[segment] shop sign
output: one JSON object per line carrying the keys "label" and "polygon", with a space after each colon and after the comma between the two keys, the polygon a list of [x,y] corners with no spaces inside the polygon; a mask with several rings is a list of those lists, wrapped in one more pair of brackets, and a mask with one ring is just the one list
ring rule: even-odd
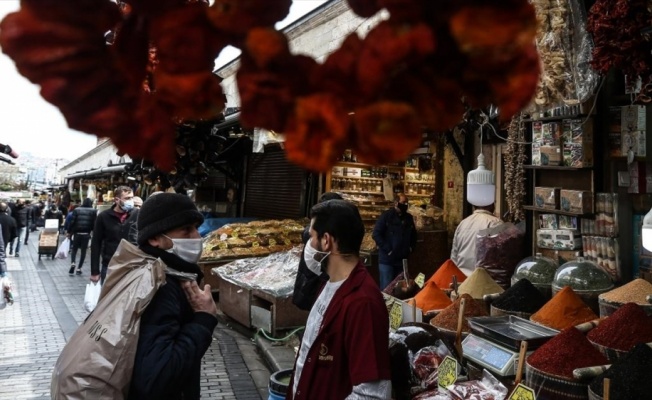
{"label": "shop sign", "polygon": [[395,301],[392,305],[390,311],[390,329],[394,330],[398,329],[402,323],[403,315],[402,306],[400,302]]}
{"label": "shop sign", "polygon": [[453,384],[457,381],[458,375],[458,363],[454,358],[450,356],[446,356],[440,365],[438,369],[438,385],[444,389]]}
{"label": "shop sign", "polygon": [[536,400],[536,396],[534,390],[520,383],[519,383],[513,391],[508,400]]}
{"label": "shop sign", "polygon": [[423,273],[419,273],[415,279],[414,282],[420,287],[418,288],[423,288],[425,281],[425,276]]}

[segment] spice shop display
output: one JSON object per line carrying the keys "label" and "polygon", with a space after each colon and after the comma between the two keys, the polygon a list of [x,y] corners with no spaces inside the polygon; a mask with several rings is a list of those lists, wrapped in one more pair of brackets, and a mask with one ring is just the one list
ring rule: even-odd
{"label": "spice shop display", "polygon": [[587,337],[592,343],[611,349],[627,352],[636,344],[652,342],[652,317],[648,316],[639,305],[632,303],[627,303],[614,312],[612,315],[601,321],[599,325],[588,332]]}
{"label": "spice shop display", "polygon": [[598,317],[588,305],[569,287],[566,287],[557,293],[538,311],[530,317],[531,320],[553,329],[562,330],[579,324],[597,319]]}
{"label": "spice shop display", "polygon": [[220,278],[233,283],[239,286],[251,289],[259,289],[278,297],[287,297],[292,295],[298,266],[302,251],[301,247],[295,247],[290,250],[277,253],[261,258],[249,258],[237,260],[223,266],[212,269]]}
{"label": "spice shop display", "polygon": [[609,400],[621,400],[648,399],[652,391],[652,379],[650,379],[650,371],[652,371],[652,348],[644,344],[640,344],[635,346],[632,350],[621,358],[615,360],[611,367],[594,379],[590,384],[589,388],[592,394],[596,394],[600,400],[604,395],[604,378],[610,379],[610,385]]}
{"label": "spice shop display", "polygon": [[483,268],[476,268],[472,274],[459,286],[457,295],[462,295],[466,294],[472,297],[472,298],[482,300],[485,295],[501,293],[505,290],[493,280],[487,271]]}
{"label": "spice shop display", "polygon": [[491,315],[511,314],[520,316],[524,318],[528,318],[534,313],[543,307],[547,301],[546,297],[527,279],[521,279],[492,301],[491,306]]}
{"label": "spice shop display", "polygon": [[441,265],[429,280],[434,282],[439,288],[445,291],[450,291],[452,286],[453,281],[453,277],[456,277],[458,284],[462,283],[466,280],[466,276],[455,264],[452,260],[448,259]]}
{"label": "spice shop display", "polygon": [[615,238],[592,236],[582,236],[582,245],[584,258],[594,263],[609,275],[613,282],[618,282],[622,280],[622,272],[619,254],[619,240]]}
{"label": "spice shop display", "polygon": [[516,225],[509,223],[504,223],[494,227],[479,231],[476,240],[476,268],[484,268],[495,281],[499,285],[504,288],[509,287],[511,277],[517,264],[523,257],[525,230],[525,223],[520,223]]}
{"label": "spice shop display", "polygon": [[414,297],[415,305],[426,313],[435,310],[442,310],[451,305],[452,303],[448,296],[439,288],[433,280],[428,280],[423,287]]}
{"label": "spice shop display", "polygon": [[647,301],[647,297],[652,295],[652,283],[640,278],[638,278],[618,288],[602,294],[598,296],[601,317],[609,316],[625,303],[635,303],[642,307],[647,314],[652,316],[652,305]]}
{"label": "spice shop display", "polygon": [[581,297],[585,303],[597,313],[599,313],[598,296],[603,293],[610,291],[614,286],[610,276],[594,263],[580,257],[576,260],[570,261],[560,266],[556,272],[552,287],[553,295],[565,287],[571,287],[577,295]]}
{"label": "spice shop display", "polygon": [[469,294],[462,294],[462,295],[430,321],[430,324],[436,327],[444,330],[453,332],[457,330],[461,299],[465,299],[465,307],[462,325],[462,332],[466,333],[470,332],[470,330],[467,318],[471,317],[488,316],[486,306],[483,300],[474,299]]}
{"label": "spice shop display", "polygon": [[267,221],[254,221],[247,223],[239,223],[226,225],[205,236],[201,261],[214,260],[235,259],[245,257],[265,256],[277,252],[286,251],[302,243],[302,234],[306,225],[293,220],[269,220]]}
{"label": "spice shop display", "polygon": [[584,334],[575,328],[571,327],[562,331],[527,357],[526,362],[526,385],[538,392],[538,398],[545,399],[587,399],[588,393],[588,384],[577,381],[573,376],[573,369],[604,365],[608,364],[608,360],[588,341]]}
{"label": "spice shop display", "polygon": [[560,188],[540,187],[536,187],[535,192],[534,203],[536,207],[554,210],[559,209],[559,198]]}
{"label": "spice shop display", "polygon": [[593,192],[582,190],[573,190],[561,189],[560,194],[559,209],[566,212],[570,212],[580,214],[589,214],[593,213]]}
{"label": "spice shop display", "polygon": [[534,257],[528,257],[520,261],[516,268],[511,280],[512,285],[522,279],[526,279],[544,295],[548,299],[552,297],[551,288],[555,273],[558,267],[557,263],[552,259],[544,256],[537,252]]}

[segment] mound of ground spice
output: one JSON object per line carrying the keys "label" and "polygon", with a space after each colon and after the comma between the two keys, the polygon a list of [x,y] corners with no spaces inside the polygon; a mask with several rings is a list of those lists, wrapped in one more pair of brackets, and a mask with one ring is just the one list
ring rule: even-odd
{"label": "mound of ground spice", "polygon": [[564,377],[573,381],[573,369],[609,364],[608,360],[596,349],[580,331],[572,327],[561,332],[531,354],[527,359],[527,363],[538,370],[554,375]]}
{"label": "mound of ground spice", "polygon": [[483,295],[490,294],[501,293],[505,290],[493,280],[485,268],[476,268],[472,274],[460,285],[458,291],[459,295],[466,294],[470,295],[473,299],[483,299]]}
{"label": "mound of ground spice", "polygon": [[648,295],[652,295],[652,283],[640,278],[638,278],[618,288],[599,295],[599,298],[610,302],[621,303],[636,303],[642,305],[650,305],[646,298]]}
{"label": "mound of ground spice", "polygon": [[610,379],[610,400],[622,400],[649,399],[652,393],[652,379],[650,379],[652,368],[652,348],[644,344],[638,344],[628,354],[616,360],[608,370],[604,372],[593,380],[590,385],[591,391],[604,398],[603,386],[605,377]]}
{"label": "mound of ground spice", "polygon": [[537,312],[530,317],[531,320],[554,329],[562,330],[586,322],[599,318],[568,285],[566,286],[549,301]]}
{"label": "mound of ground spice", "polygon": [[604,320],[587,334],[587,338],[593,342],[606,347],[624,351],[628,351],[638,343],[643,343],[652,342],[652,317],[647,316],[644,310],[638,305],[634,303],[627,303],[620,307],[610,316]]}
{"label": "mound of ground spice", "polygon": [[417,293],[414,297],[417,307],[426,312],[433,310],[442,310],[451,305],[452,301],[448,297],[433,281],[429,280],[424,286],[419,293]]}
{"label": "mound of ground spice", "polygon": [[492,304],[494,307],[502,310],[529,313],[534,313],[543,307],[547,301],[541,292],[527,279],[521,279],[495,299]]}
{"label": "mound of ground spice", "polygon": [[462,330],[464,332],[471,332],[467,320],[468,317],[488,316],[485,304],[483,300],[474,299],[467,294],[464,294],[430,321],[431,325],[451,331],[457,331],[457,326],[461,299],[465,299],[465,307]]}
{"label": "mound of ground spice", "polygon": [[460,283],[465,282],[466,276],[456,265],[452,260],[448,259],[439,267],[435,273],[429,280],[434,282],[439,288],[446,290],[450,288],[453,281],[453,276],[457,276],[457,282]]}

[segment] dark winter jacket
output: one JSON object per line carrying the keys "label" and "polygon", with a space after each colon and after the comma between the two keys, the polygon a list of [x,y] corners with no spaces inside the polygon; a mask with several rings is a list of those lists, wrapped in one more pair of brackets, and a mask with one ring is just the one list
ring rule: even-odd
{"label": "dark winter jacket", "polygon": [[67,231],[72,234],[79,233],[89,233],[93,231],[97,215],[97,210],[92,207],[92,202],[87,202],[85,201],[82,207],[79,207],[72,211],[71,219]]}
{"label": "dark winter jacket", "polygon": [[105,210],[98,214],[94,226],[91,244],[91,275],[100,275],[100,258],[102,263],[107,265],[117,248],[122,238],[121,233],[122,224],[119,216],[115,211],[115,204],[112,208]]}
{"label": "dark winter jacket", "polygon": [[[194,312],[178,280],[167,274],[165,284],[159,289],[141,317],[140,328],[131,384],[129,399],[148,400],[196,400],[200,398],[201,361],[212,341],[212,334],[218,322],[215,316],[202,312]],[[169,267],[178,271],[198,274],[198,282],[203,275],[198,266],[181,260],[175,255],[148,245],[140,246],[142,251],[159,258]]]}
{"label": "dark winter jacket", "polygon": [[61,212],[57,209],[54,211],[50,209],[45,212],[45,218],[46,220],[50,219],[54,219],[58,220],[58,226],[61,227],[63,223],[63,219],[64,217]]}
{"label": "dark winter jacket", "polygon": [[16,238],[17,234],[17,228],[16,221],[5,212],[0,212],[0,223],[2,234],[3,239],[5,244],[9,244]]}
{"label": "dark winter jacket", "polygon": [[24,206],[20,207],[16,206],[15,210],[12,216],[15,220],[18,228],[22,228],[28,226],[30,219],[29,212],[29,208]]}
{"label": "dark winter jacket", "polygon": [[122,226],[122,238],[137,246],[137,242],[138,230],[137,223],[138,215],[140,210],[137,208],[135,208],[131,211],[129,216]]}
{"label": "dark winter jacket", "polygon": [[411,214],[405,212],[401,215],[393,208],[386,211],[380,216],[375,225],[372,235],[379,249],[379,263],[395,266],[401,266],[403,259],[407,258],[411,252],[415,248],[417,236],[414,220]]}

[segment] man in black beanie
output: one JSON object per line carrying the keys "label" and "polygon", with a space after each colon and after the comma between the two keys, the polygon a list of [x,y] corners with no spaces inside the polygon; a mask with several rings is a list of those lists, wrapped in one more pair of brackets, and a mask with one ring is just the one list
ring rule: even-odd
{"label": "man in black beanie", "polygon": [[[203,222],[203,217],[191,200],[185,195],[170,193],[162,193],[145,200],[138,216],[138,245],[142,252],[161,259],[168,268],[165,285],[160,288],[142,315],[138,342],[129,394],[129,399],[178,399],[191,400],[200,398],[200,384],[201,360],[211,343],[213,331],[217,324],[217,308],[211,294],[210,285],[205,285],[203,290],[197,285],[204,276],[197,263],[201,255],[202,243],[197,227]],[[120,246],[132,246],[127,241],[123,240]]]}

